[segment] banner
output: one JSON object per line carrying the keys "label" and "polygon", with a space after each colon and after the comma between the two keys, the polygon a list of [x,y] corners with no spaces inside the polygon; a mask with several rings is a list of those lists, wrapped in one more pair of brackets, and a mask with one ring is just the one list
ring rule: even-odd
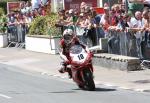
{"label": "banner", "polygon": [[95,7],[97,7],[97,0],[64,0],[65,9],[75,9],[79,10],[80,8],[80,6],[81,2],[85,2],[86,3],[90,6]]}
{"label": "banner", "polygon": [[95,10],[97,14],[104,14],[104,8],[100,8],[97,7],[93,9]]}
{"label": "banner", "polygon": [[20,6],[21,2],[7,2],[7,13],[10,13],[15,11],[20,10]]}

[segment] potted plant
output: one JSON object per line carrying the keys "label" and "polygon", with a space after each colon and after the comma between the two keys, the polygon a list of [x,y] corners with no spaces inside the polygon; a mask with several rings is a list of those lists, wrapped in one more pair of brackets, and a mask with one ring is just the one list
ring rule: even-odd
{"label": "potted plant", "polygon": [[57,27],[56,29],[55,24],[57,19],[57,15],[52,13],[52,14],[46,16],[42,16],[36,17],[32,23],[31,24],[29,29],[29,33],[26,37],[26,42],[25,40],[26,49],[29,50],[35,51],[38,52],[48,53],[53,54],[57,54],[58,52],[57,50],[60,38],[60,32],[59,34]]}
{"label": "potted plant", "polygon": [[0,47],[6,47],[8,44],[7,32],[6,21],[7,23],[6,15],[5,17],[4,12],[2,8],[0,8]]}

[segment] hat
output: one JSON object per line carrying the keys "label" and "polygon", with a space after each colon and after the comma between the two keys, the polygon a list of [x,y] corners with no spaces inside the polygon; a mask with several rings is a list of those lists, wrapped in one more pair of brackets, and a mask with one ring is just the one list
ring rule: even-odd
{"label": "hat", "polygon": [[109,7],[104,7],[104,10],[109,10]]}
{"label": "hat", "polygon": [[83,12],[82,14],[81,12],[79,16],[84,16]]}
{"label": "hat", "polygon": [[69,12],[69,14],[73,13],[73,9],[70,9]]}

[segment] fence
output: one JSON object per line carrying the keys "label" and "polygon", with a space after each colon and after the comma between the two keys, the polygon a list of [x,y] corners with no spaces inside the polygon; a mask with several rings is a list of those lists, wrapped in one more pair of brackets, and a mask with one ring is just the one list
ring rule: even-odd
{"label": "fence", "polygon": [[[120,32],[114,31],[109,31],[108,46],[108,52],[114,54],[124,55],[128,56],[137,57],[143,59],[150,59],[150,34],[147,32],[146,31],[142,32],[136,32],[130,31],[128,32],[124,31]],[[136,35],[140,35],[139,37]]]}
{"label": "fence", "polygon": [[25,42],[24,44],[25,40],[25,36],[28,30],[27,25],[10,25],[12,26],[8,26],[8,31],[7,35],[8,33],[7,37],[8,35],[8,40],[9,44],[8,47],[13,47],[11,46],[23,48],[25,47]]}

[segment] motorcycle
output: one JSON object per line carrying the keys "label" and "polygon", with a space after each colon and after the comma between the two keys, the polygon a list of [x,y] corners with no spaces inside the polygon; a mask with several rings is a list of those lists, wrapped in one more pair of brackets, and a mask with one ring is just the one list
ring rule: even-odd
{"label": "motorcycle", "polygon": [[86,90],[93,91],[95,90],[95,85],[94,81],[93,72],[92,60],[93,54],[91,52],[87,52],[81,45],[75,45],[71,47],[70,50],[70,56],[71,60],[70,63],[69,63],[72,75],[72,77],[73,81],[77,84],[79,88]]}

